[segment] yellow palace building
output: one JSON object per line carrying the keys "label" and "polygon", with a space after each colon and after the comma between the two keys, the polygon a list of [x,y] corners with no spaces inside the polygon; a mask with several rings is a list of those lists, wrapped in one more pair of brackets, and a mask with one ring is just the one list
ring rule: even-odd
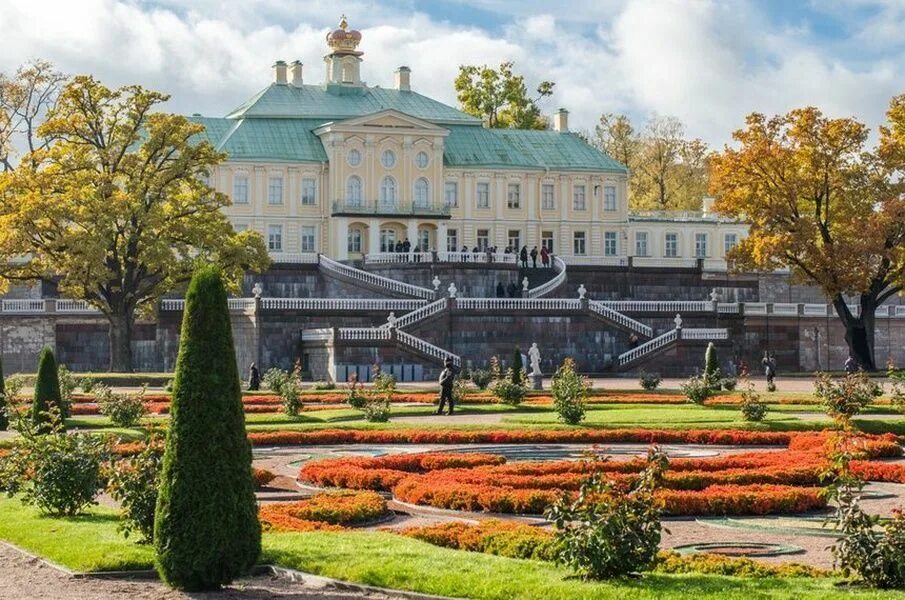
{"label": "yellow palace building", "polygon": [[408,240],[411,251],[447,252],[545,246],[568,263],[618,265],[631,261],[652,266],[682,266],[702,260],[707,269],[724,270],[724,252],[745,235],[746,227],[703,213],[629,215],[627,204],[627,169],[568,130],[568,112],[562,108],[552,116],[552,130],[489,129],[477,118],[413,91],[410,68],[398,67],[393,90],[367,85],[362,79],[361,32],[349,29],[344,18],[337,30],[328,33],[324,83],[305,83],[302,63],[277,61],[273,66],[273,82],[223,118],[190,117],[206,126],[206,138],[230,158],[212,172],[210,185],[232,198],[228,214],[236,228],[259,230],[275,260],[286,262],[305,261],[317,252],[339,261],[367,258],[378,262],[396,249],[398,241]]}

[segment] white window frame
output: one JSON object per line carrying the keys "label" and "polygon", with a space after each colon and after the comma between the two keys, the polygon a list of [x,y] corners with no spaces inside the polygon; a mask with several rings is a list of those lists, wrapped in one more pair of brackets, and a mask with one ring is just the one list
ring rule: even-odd
{"label": "white window frame", "polygon": [[548,251],[553,251],[554,247],[555,239],[553,230],[543,230],[541,233],[541,246],[546,247]]}
{"label": "white window frame", "polygon": [[490,209],[490,182],[477,182],[476,187],[476,208],[481,209]]}
{"label": "white window frame", "polygon": [[430,158],[427,152],[423,151],[419,151],[416,155],[415,160],[416,167],[420,169],[424,169],[428,167],[430,163]]}
{"label": "white window frame", "polygon": [[635,231],[635,255],[641,257],[646,257],[650,256],[650,234],[646,231]]}
{"label": "white window frame", "polygon": [[447,229],[446,242],[446,248],[448,252],[459,252],[458,239],[458,230],[454,228],[450,229]]}
{"label": "white window frame", "polygon": [[347,179],[346,186],[346,206],[360,207],[362,204],[362,189],[363,185],[360,177],[356,175],[352,175]]}
{"label": "white window frame", "polygon": [[521,184],[516,182],[509,182],[507,188],[507,208],[512,209],[521,209]]}
{"label": "white window frame", "polygon": [[616,186],[610,185],[605,185],[604,188],[604,206],[603,204],[604,211],[611,212],[616,211],[618,203],[616,192]]}
{"label": "white window frame", "polygon": [[603,238],[604,256],[618,256],[618,232],[612,231],[605,231]]}
{"label": "white window frame", "polygon": [[398,199],[398,190],[396,180],[391,176],[387,175],[381,179],[379,197],[380,205],[384,207],[395,207]]}
{"label": "white window frame", "polygon": [[348,229],[347,244],[347,251],[353,253],[362,253],[362,239],[363,237],[361,228],[356,227]]}
{"label": "white window frame", "polygon": [[[734,247],[738,245],[738,234],[733,232],[728,232],[724,234],[724,255],[727,255]],[[730,237],[732,241],[730,245]]]}
{"label": "white window frame", "polygon": [[300,229],[300,252],[317,252],[317,226],[311,225],[303,225]]}
{"label": "white window frame", "polygon": [[301,204],[305,206],[317,206],[317,180],[313,177],[303,177],[301,183]]}
{"label": "white window frame", "polygon": [[446,181],[444,184],[444,202],[446,207],[453,208],[458,208],[458,182],[454,181]]}
{"label": "white window frame", "polygon": [[[664,235],[664,257],[671,258],[675,258],[679,256],[679,234],[675,232],[666,232]],[[671,235],[673,239],[669,239]]]}
{"label": "white window frame", "polygon": [[361,152],[357,149],[353,148],[348,151],[346,159],[348,164],[353,167],[357,167],[361,165],[362,160],[362,156]]}
{"label": "white window frame", "polygon": [[579,256],[583,256],[587,254],[587,235],[585,231],[573,231],[573,254]]}
{"label": "white window frame", "polygon": [[283,196],[284,188],[282,175],[268,175],[268,205],[283,205]]}
{"label": "white window frame", "polygon": [[490,229],[477,229],[476,234],[476,245],[479,250],[483,251],[487,249],[490,245]]}
{"label": "white window frame", "polygon": [[543,183],[541,189],[541,210],[555,210],[555,185],[551,183]]}
{"label": "white window frame", "polygon": [[[520,250],[521,246],[522,238],[520,229],[508,229],[507,232],[507,244],[511,247],[517,252]],[[515,239],[516,243],[514,246],[511,242]],[[511,235],[515,232],[515,236]]]}
{"label": "white window frame", "polygon": [[583,184],[577,184],[573,186],[573,210],[578,211],[587,211],[586,192],[586,186]]}
{"label": "white window frame", "polygon": [[245,174],[235,174],[233,181],[233,195],[232,199],[234,204],[249,204],[249,177]]}
{"label": "white window frame", "polygon": [[270,224],[267,229],[268,235],[268,250],[271,252],[283,252],[283,226],[279,224]]}
{"label": "white window frame", "polygon": [[420,208],[428,208],[430,205],[430,186],[429,182],[426,178],[422,177],[416,180],[414,185],[413,202],[415,207]]}
{"label": "white window frame", "polygon": [[708,250],[708,237],[707,233],[699,232],[694,233],[694,254],[695,258],[706,258]]}

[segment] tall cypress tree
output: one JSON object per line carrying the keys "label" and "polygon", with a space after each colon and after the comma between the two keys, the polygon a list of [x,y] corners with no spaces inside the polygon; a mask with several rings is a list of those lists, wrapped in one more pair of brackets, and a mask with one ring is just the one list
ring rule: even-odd
{"label": "tall cypress tree", "polygon": [[2,362],[2,352],[0,352],[0,431],[4,431],[8,429],[9,419],[7,412],[9,403],[6,397],[5,381]]}
{"label": "tall cypress tree", "polygon": [[237,369],[226,294],[219,269],[204,266],[196,272],[187,291],[172,397],[171,414],[156,510],[154,537],[157,571],[170,586],[189,591],[214,590],[249,571],[255,564],[261,552],[261,528],[258,520],[251,466],[251,448],[246,436],[239,375]]}
{"label": "tall cypress tree", "polygon": [[52,407],[61,408],[61,395],[59,384],[57,364],[53,352],[49,347],[45,347],[40,354],[31,413],[32,421],[40,432],[48,432],[50,428],[50,421],[49,412]]}
{"label": "tall cypress tree", "polygon": [[520,348],[516,346],[513,352],[512,377],[512,383],[519,385],[524,381],[524,367]]}
{"label": "tall cypress tree", "polygon": [[717,376],[718,366],[718,360],[714,344],[711,341],[706,348],[705,357],[705,362],[704,377],[706,382],[710,385],[715,385]]}

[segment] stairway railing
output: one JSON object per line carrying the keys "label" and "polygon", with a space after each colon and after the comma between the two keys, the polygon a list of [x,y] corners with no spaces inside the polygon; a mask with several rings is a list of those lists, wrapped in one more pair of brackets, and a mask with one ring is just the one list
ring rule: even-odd
{"label": "stairway railing", "polygon": [[589,301],[588,306],[591,311],[623,326],[646,337],[653,337],[653,331],[651,327],[627,316],[611,308],[605,304],[597,301]]}
{"label": "stairway railing", "polygon": [[556,276],[538,287],[528,290],[528,298],[539,298],[552,292],[565,282],[566,278],[566,264],[559,256],[554,256],[553,261],[553,269],[557,272]]}
{"label": "stairway railing", "polygon": [[333,260],[321,254],[319,265],[330,273],[384,289],[390,292],[430,300],[434,299],[434,291],[429,289],[402,282],[362,270]]}

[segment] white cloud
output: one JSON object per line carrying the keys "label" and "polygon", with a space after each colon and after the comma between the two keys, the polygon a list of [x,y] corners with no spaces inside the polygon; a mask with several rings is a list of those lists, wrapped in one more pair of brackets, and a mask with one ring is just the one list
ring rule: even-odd
{"label": "white cloud", "polygon": [[[68,73],[92,73],[110,85],[137,83],[172,94],[171,110],[223,115],[268,83],[273,59],[303,60],[308,83],[323,80],[324,35],[335,23],[341,10],[349,14],[351,25],[364,31],[363,78],[371,84],[392,86],[394,68],[405,63],[413,69],[413,88],[432,97],[455,105],[452,83],[459,64],[494,64],[513,59],[532,87],[543,78],[556,82],[556,94],[542,106],[548,113],[561,105],[571,110],[573,127],[592,129],[601,112],[627,112],[639,118],[651,112],[676,115],[687,123],[688,133],[722,145],[750,110],[772,113],[807,104],[819,105],[831,114],[854,115],[873,125],[880,121],[889,97],[905,91],[905,54],[900,40],[892,40],[886,56],[881,48],[888,33],[873,19],[867,19],[851,36],[875,35],[875,57],[866,62],[845,44],[830,45],[803,30],[774,27],[756,2],[645,0],[598,2],[582,13],[581,2],[566,1],[554,14],[550,3],[537,1],[464,0],[461,4],[497,14],[505,21],[502,27],[463,26],[414,10],[404,0],[344,2],[271,0],[236,2],[158,0],[155,4],[123,0],[82,0],[78,2],[0,0],[0,29],[4,34],[0,71],[8,72],[32,57],[48,58]],[[900,18],[901,0],[890,0],[882,11]],[[868,0],[839,0],[838,11]]]}

